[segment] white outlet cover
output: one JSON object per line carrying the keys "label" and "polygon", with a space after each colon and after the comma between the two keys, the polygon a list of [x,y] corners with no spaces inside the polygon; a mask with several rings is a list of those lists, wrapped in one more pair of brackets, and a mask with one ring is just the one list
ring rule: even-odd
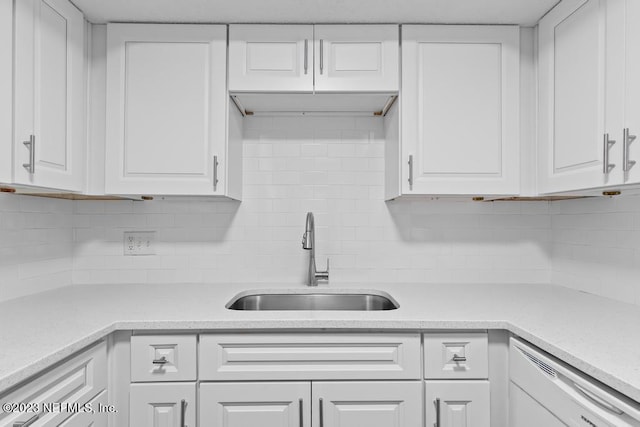
{"label": "white outlet cover", "polygon": [[124,255],[134,256],[145,255],[155,255],[155,241],[156,231],[137,231],[135,232],[124,232],[124,239],[123,243],[124,247]]}

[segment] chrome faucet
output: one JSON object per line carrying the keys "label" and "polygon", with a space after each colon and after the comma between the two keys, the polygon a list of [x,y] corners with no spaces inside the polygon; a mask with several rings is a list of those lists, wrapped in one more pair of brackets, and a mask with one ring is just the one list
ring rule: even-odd
{"label": "chrome faucet", "polygon": [[327,271],[317,271],[315,256],[315,232],[314,217],[312,212],[307,212],[305,232],[303,236],[302,244],[303,250],[309,250],[310,254],[308,271],[307,286],[318,286],[318,280],[329,280],[329,259],[327,259]]}

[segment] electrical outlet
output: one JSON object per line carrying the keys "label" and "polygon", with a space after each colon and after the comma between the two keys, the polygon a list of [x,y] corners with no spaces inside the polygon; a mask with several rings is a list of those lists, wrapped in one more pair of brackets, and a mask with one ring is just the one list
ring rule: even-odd
{"label": "electrical outlet", "polygon": [[139,255],[155,255],[155,239],[156,231],[145,231],[143,232],[124,232],[124,255],[136,256]]}

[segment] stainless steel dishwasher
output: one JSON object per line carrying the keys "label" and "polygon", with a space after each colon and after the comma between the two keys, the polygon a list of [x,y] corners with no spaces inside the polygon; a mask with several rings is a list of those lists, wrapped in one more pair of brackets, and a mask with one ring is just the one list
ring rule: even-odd
{"label": "stainless steel dishwasher", "polygon": [[510,427],[554,427],[559,426],[614,427],[640,426],[640,404],[608,388],[576,370],[569,367],[519,339],[511,337],[510,348],[510,390]]}

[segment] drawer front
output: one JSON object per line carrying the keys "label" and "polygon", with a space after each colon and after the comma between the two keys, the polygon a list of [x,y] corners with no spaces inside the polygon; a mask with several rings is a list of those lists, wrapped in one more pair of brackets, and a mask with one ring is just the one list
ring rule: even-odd
{"label": "drawer front", "polygon": [[201,380],[256,380],[377,379],[420,379],[420,338],[418,334],[247,334],[240,335],[227,334],[201,335],[200,344],[199,372]]}
{"label": "drawer front", "polygon": [[59,427],[107,427],[108,423],[108,413],[105,411],[99,412],[99,406],[105,407],[108,403],[108,396],[107,391],[104,391],[91,401],[91,408],[94,412],[89,411],[87,412],[81,412],[74,415],[62,423]]}
{"label": "drawer front", "polygon": [[432,333],[424,334],[424,365],[425,378],[430,379],[483,379],[488,378],[488,337],[486,332],[469,332],[455,333]]}
{"label": "drawer front", "polygon": [[105,341],[96,345],[40,376],[36,379],[0,398],[1,403],[18,403],[33,404],[22,412],[14,412],[8,413],[0,409],[0,426],[11,426],[33,420],[35,425],[43,426],[58,425],[75,412],[75,403],[79,408],[107,388],[107,354]]}
{"label": "drawer front", "polygon": [[134,335],[131,339],[131,382],[180,381],[196,381],[196,356],[197,341],[195,335]]}

